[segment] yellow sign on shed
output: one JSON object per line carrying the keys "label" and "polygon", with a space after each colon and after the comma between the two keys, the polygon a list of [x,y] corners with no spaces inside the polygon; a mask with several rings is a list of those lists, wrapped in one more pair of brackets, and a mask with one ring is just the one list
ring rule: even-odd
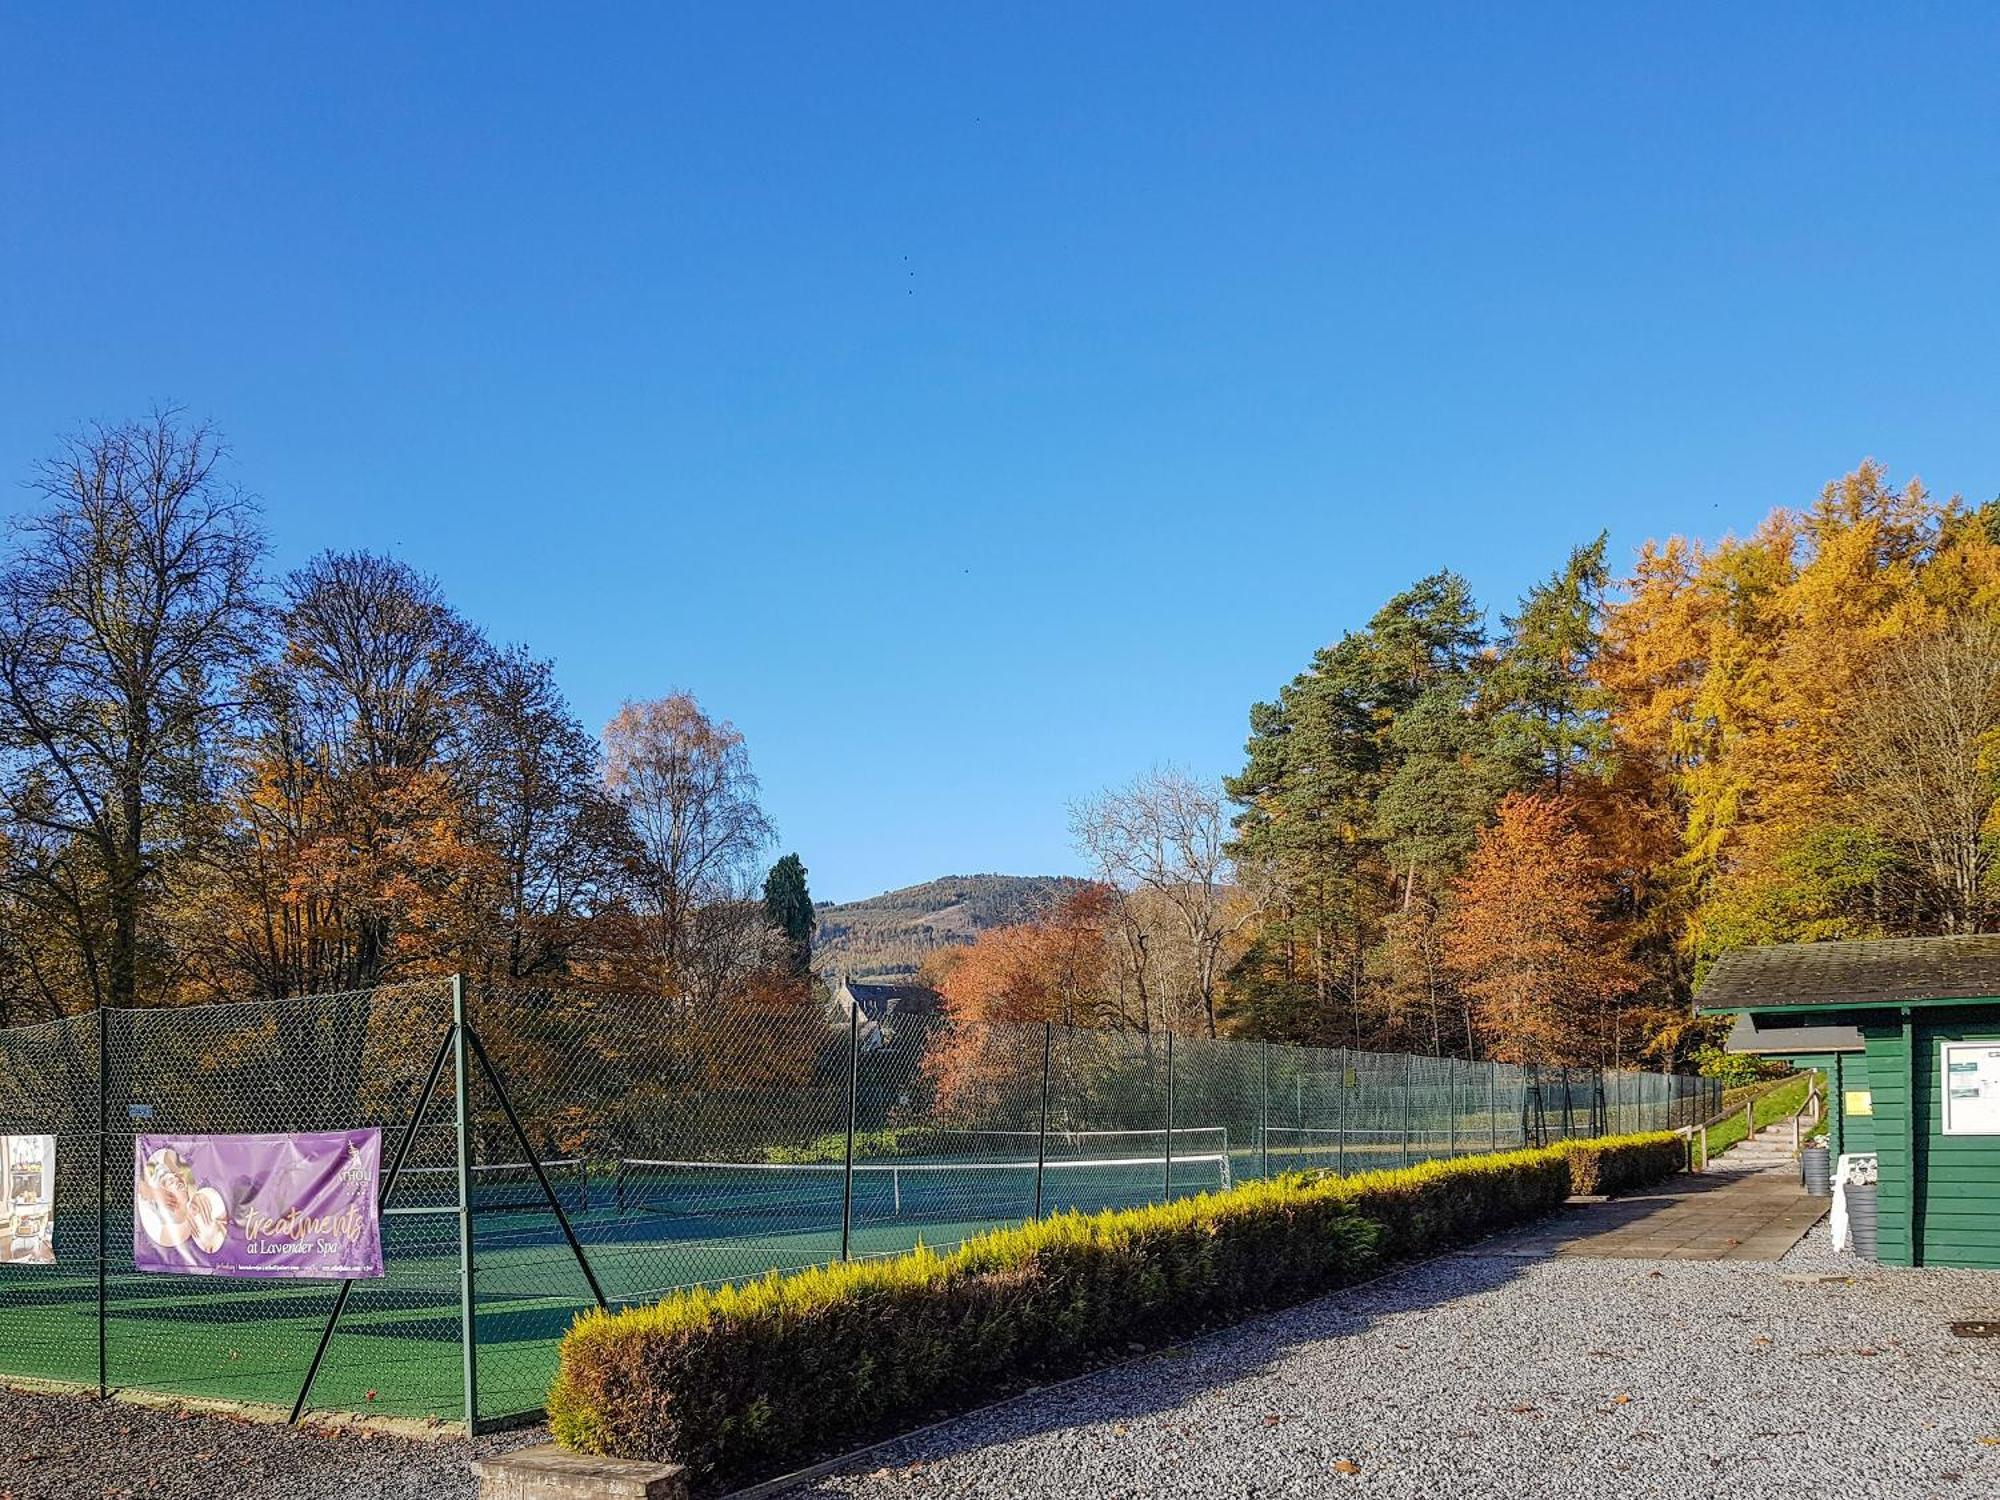
{"label": "yellow sign on shed", "polygon": [[1849,1116],[1872,1116],[1872,1093],[1866,1090],[1849,1090],[1844,1092],[1843,1099],[1844,1112]]}

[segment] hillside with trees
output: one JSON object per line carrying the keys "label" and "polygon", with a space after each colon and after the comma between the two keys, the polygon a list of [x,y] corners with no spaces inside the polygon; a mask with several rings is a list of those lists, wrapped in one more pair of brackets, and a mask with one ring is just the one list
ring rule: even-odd
{"label": "hillside with trees", "polygon": [[973,942],[983,931],[1028,921],[1049,910],[1078,881],[1067,877],[983,874],[944,877],[853,902],[820,902],[814,911],[819,926],[813,966],[825,979],[913,977],[935,950]]}

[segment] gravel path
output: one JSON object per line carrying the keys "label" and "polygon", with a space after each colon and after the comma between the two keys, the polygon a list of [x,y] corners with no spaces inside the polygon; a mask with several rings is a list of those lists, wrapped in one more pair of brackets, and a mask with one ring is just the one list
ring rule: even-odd
{"label": "gravel path", "polygon": [[[1871,1270],[1830,1253],[1822,1226],[1778,1264],[1517,1259],[1475,1249],[952,1424],[874,1457],[868,1470],[794,1489],[789,1500],[1021,1499],[1118,1500],[1146,1496],[1283,1497],[1673,1497],[1834,1494],[1938,1498],[2000,1495],[2000,1342],[1952,1338],[1947,1321],[2000,1313],[2000,1272]],[[473,1494],[464,1442],[399,1440],[350,1428],[303,1436],[279,1427],[78,1398],[0,1394],[0,1500],[211,1499],[282,1496],[287,1500],[463,1500]],[[532,1432],[480,1440],[481,1450],[539,1440]]]}
{"label": "gravel path", "polygon": [[1511,1259],[1475,1251],[1422,1265],[1389,1279],[947,1426],[878,1457],[869,1471],[792,1490],[791,1500],[1084,1496],[1355,1497],[1671,1497],[1834,1494],[1923,1497],[2000,1495],[2000,1342],[1954,1339],[1945,1323],[1983,1311],[2000,1315],[2000,1273],[1866,1270],[1832,1254],[1820,1227],[1778,1264]]}
{"label": "gravel path", "polygon": [[[455,1500],[475,1494],[468,1466],[475,1449],[462,1440],[394,1438],[353,1426],[293,1431],[285,1426],[70,1395],[55,1396],[0,1390],[0,1500],[228,1500],[254,1496],[270,1500]],[[495,1451],[542,1438],[536,1431],[481,1438],[477,1451]]]}

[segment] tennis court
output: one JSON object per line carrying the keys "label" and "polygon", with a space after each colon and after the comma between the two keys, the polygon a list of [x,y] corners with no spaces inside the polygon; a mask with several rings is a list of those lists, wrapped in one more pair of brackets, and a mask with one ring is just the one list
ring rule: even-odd
{"label": "tennis court", "polygon": [[[56,1264],[0,1266],[0,1375],[292,1407],[327,1328],[339,1285],[137,1273],[132,1267],[130,1164],[135,1133],[262,1132],[373,1126],[408,1150],[382,1210],[386,1276],[353,1283],[312,1381],[310,1406],[488,1425],[540,1409],[563,1331],[596,1300],[579,1256],[611,1305],[652,1300],[674,1289],[933,1245],[1052,1213],[1147,1204],[1297,1169],[1354,1171],[1598,1129],[1672,1123],[1699,1106],[1675,1079],[1572,1071],[1554,1081],[1487,1064],[1033,1026],[956,1028],[929,1016],[871,1040],[816,1013],[687,1013],[657,997],[489,993],[461,1002],[477,1058],[461,1107],[452,1070],[426,1071],[455,1046],[453,986],[430,984],[303,1000],[108,1014],[101,1056],[94,1017],[0,1033],[0,1129],[57,1135]],[[459,1191],[461,1142],[472,1243],[461,1251]],[[474,1332],[470,1383],[462,1351],[468,1320]]]}

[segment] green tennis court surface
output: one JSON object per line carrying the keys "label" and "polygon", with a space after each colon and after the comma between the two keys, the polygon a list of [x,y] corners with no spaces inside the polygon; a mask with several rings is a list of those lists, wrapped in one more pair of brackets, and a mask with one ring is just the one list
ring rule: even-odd
{"label": "green tennis court surface", "polygon": [[[838,1260],[842,1249],[843,1167],[691,1163],[667,1167],[641,1163],[617,1172],[555,1172],[550,1181],[613,1305],[654,1300],[677,1287],[731,1281]],[[121,1249],[114,1235],[104,1334],[111,1386],[290,1408],[332,1306],[337,1283],[139,1274],[117,1264]],[[357,1283],[313,1388],[312,1407],[462,1422],[457,1226],[453,1217],[391,1217],[384,1220],[386,1278]],[[554,1371],[557,1342],[592,1298],[553,1215],[520,1186],[490,1178],[475,1179],[475,1308],[482,1421],[539,1410]],[[1034,1215],[1037,1165],[1033,1160],[915,1161],[857,1163],[848,1253],[857,1257],[896,1253],[921,1242],[940,1248]],[[95,1386],[98,1376],[96,1298],[93,1258],[94,1221],[58,1228],[58,1266],[0,1266],[0,1343],[6,1374]],[[1141,1204],[1167,1195],[1165,1160],[1049,1160],[1041,1170],[1043,1213]],[[1182,1156],[1171,1165],[1173,1197],[1212,1190],[1260,1169],[1258,1152]]]}

